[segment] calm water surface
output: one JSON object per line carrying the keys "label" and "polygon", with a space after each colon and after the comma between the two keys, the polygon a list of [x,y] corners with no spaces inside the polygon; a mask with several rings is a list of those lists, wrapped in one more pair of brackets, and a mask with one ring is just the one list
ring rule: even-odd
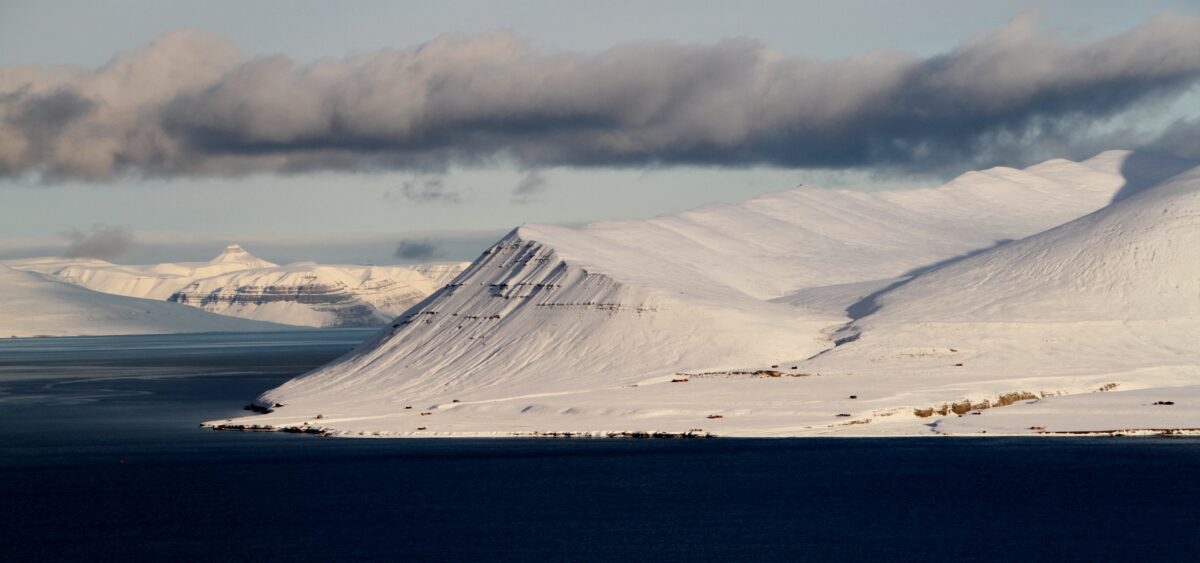
{"label": "calm water surface", "polygon": [[0,561],[73,560],[451,560],[963,560],[1200,560],[1200,440],[1189,439],[896,439],[624,441],[620,440],[357,440],[265,433],[216,432],[195,427],[200,420],[236,415],[257,394],[345,352],[370,334],[366,331],[307,331],[294,333],[0,340]]}

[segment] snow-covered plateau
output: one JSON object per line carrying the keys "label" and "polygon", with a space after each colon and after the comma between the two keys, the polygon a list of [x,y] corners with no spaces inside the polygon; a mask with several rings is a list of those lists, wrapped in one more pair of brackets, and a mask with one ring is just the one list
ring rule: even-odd
{"label": "snow-covered plateau", "polygon": [[141,265],[121,265],[93,259],[46,258],[8,261],[7,266],[40,273],[99,292],[137,298],[169,301],[232,317],[290,325],[316,327],[363,327],[382,326],[453,278],[465,267],[465,263],[429,264],[406,266],[323,265],[307,262],[280,266],[256,257],[234,243],[211,261]]}

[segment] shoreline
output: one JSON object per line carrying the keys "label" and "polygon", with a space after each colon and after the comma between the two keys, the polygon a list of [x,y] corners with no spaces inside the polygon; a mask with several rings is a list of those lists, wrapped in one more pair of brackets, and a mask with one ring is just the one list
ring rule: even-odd
{"label": "shoreline", "polygon": [[782,435],[718,434],[709,432],[623,431],[549,431],[505,432],[373,431],[349,431],[326,427],[300,425],[276,426],[268,424],[230,424],[203,422],[199,427],[224,432],[271,432],[314,435],[322,438],[375,439],[519,439],[526,438],[603,440],[686,439],[848,439],[959,438],[1040,438],[1105,437],[1116,438],[1173,437],[1200,437],[1200,428],[1127,428],[1121,429],[1014,432],[945,433],[933,432],[918,434],[873,434],[837,433]]}

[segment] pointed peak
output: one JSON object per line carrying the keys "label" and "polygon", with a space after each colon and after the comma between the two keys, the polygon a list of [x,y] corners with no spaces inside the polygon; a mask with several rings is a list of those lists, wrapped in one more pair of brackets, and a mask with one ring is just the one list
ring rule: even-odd
{"label": "pointed peak", "polygon": [[231,263],[244,264],[255,267],[265,267],[274,266],[274,264],[258,258],[251,254],[238,244],[234,243],[228,245],[220,254],[210,261],[210,263]]}

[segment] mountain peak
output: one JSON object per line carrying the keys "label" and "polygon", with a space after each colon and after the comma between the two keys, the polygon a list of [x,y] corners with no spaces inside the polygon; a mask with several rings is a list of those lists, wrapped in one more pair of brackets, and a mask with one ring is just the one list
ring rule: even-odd
{"label": "mountain peak", "polygon": [[254,267],[270,267],[276,265],[256,257],[241,247],[239,244],[234,243],[228,245],[220,254],[210,261],[210,263],[230,263],[245,264]]}

